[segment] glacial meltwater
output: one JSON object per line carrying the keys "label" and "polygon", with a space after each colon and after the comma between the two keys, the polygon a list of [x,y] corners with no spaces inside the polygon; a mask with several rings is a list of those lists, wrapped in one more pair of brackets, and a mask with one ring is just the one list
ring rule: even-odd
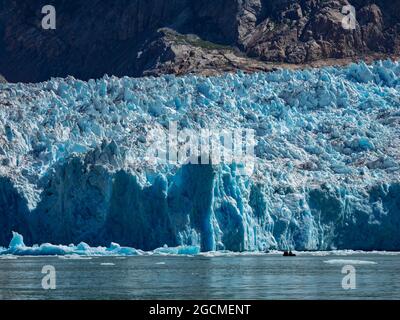
{"label": "glacial meltwater", "polygon": [[[53,257],[33,257],[1,256],[0,261],[0,299],[162,299],[352,299],[400,299],[400,255],[387,253],[301,253],[296,257],[283,257],[279,254],[234,254],[212,253],[193,256],[171,256],[157,255],[125,257],[89,257],[75,256]],[[54,268],[55,276],[55,290],[45,290],[42,286],[43,279],[47,274],[41,272],[49,267]],[[349,281],[354,281],[355,289],[344,290],[343,283],[349,285]],[[352,279],[345,279],[349,272],[355,272]]]}

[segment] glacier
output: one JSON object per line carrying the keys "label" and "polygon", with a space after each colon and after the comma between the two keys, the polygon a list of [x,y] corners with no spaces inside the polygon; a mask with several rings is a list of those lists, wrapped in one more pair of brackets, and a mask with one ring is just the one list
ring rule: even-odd
{"label": "glacier", "polygon": [[[61,246],[60,252],[74,252],[93,247],[102,252],[117,250],[148,251],[168,248],[196,248],[205,251],[323,250],[400,250],[400,62],[387,60],[368,65],[363,62],[339,68],[331,67],[298,71],[280,70],[270,73],[239,73],[208,77],[190,75],[179,77],[170,75],[157,78],[120,78],[105,76],[101,79],[84,82],[71,77],[33,84],[0,84],[0,246],[8,246],[12,230],[25,236],[23,246],[12,245],[3,252],[24,251],[28,254],[44,254],[50,245],[28,247],[38,243],[81,243],[81,246]],[[154,128],[167,133],[170,121],[176,122],[180,130],[187,129],[198,131],[205,128],[227,130],[254,129],[256,165],[251,175],[239,175],[237,165],[228,163],[192,164],[155,163],[148,160],[149,134]]]}

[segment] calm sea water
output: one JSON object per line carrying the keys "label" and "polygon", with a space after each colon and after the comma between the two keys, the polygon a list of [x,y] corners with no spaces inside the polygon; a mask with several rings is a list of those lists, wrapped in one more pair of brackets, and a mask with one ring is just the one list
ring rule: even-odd
{"label": "calm sea water", "polygon": [[[118,257],[95,257],[87,259],[69,259],[57,257],[9,257],[0,259],[0,299],[361,299],[400,299],[400,255],[359,254],[348,256],[317,256],[305,255],[289,258],[274,255],[209,257],[205,256],[185,257],[162,256]],[[345,264],[353,265],[356,270],[356,290],[345,291],[342,287],[342,269]],[[56,271],[56,290],[46,290],[42,289],[42,268],[46,265],[53,265]]]}

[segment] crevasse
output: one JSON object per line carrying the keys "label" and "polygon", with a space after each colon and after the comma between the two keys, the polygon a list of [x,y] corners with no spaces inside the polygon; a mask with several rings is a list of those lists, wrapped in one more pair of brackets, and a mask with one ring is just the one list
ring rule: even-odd
{"label": "crevasse", "polygon": [[[205,78],[194,76],[133,79],[109,77],[83,82],[70,77],[36,84],[0,84],[0,245],[8,246],[12,230],[24,234],[25,243],[86,243],[91,246],[107,246],[112,242],[144,250],[153,250],[166,244],[171,247],[186,246],[200,247],[202,251],[222,250],[239,251],[256,251],[268,249],[324,250],[337,249],[383,250],[400,250],[400,183],[399,179],[400,139],[400,66],[398,62],[384,61],[369,66],[363,63],[351,65],[347,67],[251,74],[238,73]],[[256,144],[256,165],[252,176],[239,175],[236,166],[228,164],[178,165],[155,164],[146,160],[146,152],[149,148],[148,133],[155,127],[166,132],[171,121],[177,122],[179,129],[222,128],[226,130],[254,129]]]}

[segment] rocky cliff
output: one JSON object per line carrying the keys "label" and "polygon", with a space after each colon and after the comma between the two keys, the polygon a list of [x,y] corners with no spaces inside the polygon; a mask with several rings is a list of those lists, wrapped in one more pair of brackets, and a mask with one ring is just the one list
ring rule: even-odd
{"label": "rocky cliff", "polygon": [[0,72],[10,81],[36,82],[58,76],[62,77],[70,75],[83,79],[102,77],[105,73],[120,76],[124,75],[135,76],[147,75],[200,73],[205,74],[240,69],[248,71],[270,70],[283,63],[301,65],[324,59],[339,59],[378,54],[383,56],[400,53],[400,1],[349,1],[355,6],[357,20],[354,31],[342,28],[342,8],[349,4],[348,0],[210,0],[203,1],[183,0],[117,0],[113,1],[99,0],[80,1],[74,0],[52,0],[57,12],[57,30],[43,30],[41,26],[41,9],[48,1],[40,0],[30,1],[0,0]]}

